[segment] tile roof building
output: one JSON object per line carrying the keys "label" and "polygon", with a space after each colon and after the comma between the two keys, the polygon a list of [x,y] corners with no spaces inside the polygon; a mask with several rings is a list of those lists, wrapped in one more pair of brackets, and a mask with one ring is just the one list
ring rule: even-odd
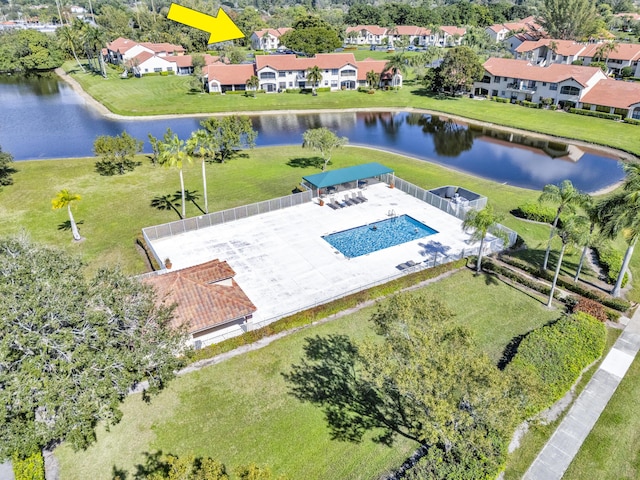
{"label": "tile roof building", "polygon": [[596,67],[555,63],[542,67],[524,60],[497,58],[490,58],[484,63],[485,74],[482,80],[474,83],[474,94],[512,99],[512,101],[525,101],[540,103],[545,99],[551,99],[551,103],[560,107],[571,106],[621,115],[624,118],[640,119],[640,84],[633,82],[624,82],[609,79],[600,68]]}
{"label": "tile roof building", "polygon": [[366,74],[372,70],[380,76],[380,86],[402,86],[402,72],[397,73],[395,77],[385,70],[386,61],[367,59],[361,62],[356,61],[353,53],[339,53],[335,54],[318,54],[313,57],[297,57],[293,55],[256,55],[256,63],[249,65],[212,65],[207,70],[207,80],[210,93],[222,93],[229,91],[246,90],[246,82],[253,74],[259,78],[259,89],[268,93],[279,92],[292,89],[308,89],[313,87],[307,79],[308,71],[316,65],[321,70],[322,78],[317,87],[333,90],[352,89],[367,85]]}
{"label": "tile roof building", "polygon": [[437,29],[432,30],[417,26],[409,25],[400,25],[390,28],[373,25],[359,25],[347,27],[344,42],[347,45],[386,45],[389,40],[391,41],[390,46],[402,36],[408,37],[409,44],[422,47],[437,46],[460,45],[462,37],[466,34],[466,29],[454,26],[443,26]]}
{"label": "tile roof building", "polygon": [[287,27],[281,27],[283,28],[273,29],[269,28],[263,29],[253,32],[249,38],[251,45],[254,50],[276,50],[281,46],[280,41],[280,37],[284,34],[294,29]]}
{"label": "tile roof building", "polygon": [[170,304],[176,304],[173,323],[174,327],[186,326],[194,341],[206,342],[207,336],[231,325],[243,325],[257,309],[234,279],[235,273],[226,261],[213,260],[206,263],[175,271],[145,277],[143,281],[154,286],[158,300]]}

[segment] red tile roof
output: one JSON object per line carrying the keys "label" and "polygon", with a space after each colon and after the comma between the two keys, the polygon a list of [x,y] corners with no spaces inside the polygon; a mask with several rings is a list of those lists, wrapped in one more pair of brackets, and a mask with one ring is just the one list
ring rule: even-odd
{"label": "red tile roof", "polygon": [[181,55],[177,56],[165,57],[160,57],[168,61],[176,63],[178,67],[184,68],[193,66],[193,57],[190,55]]}
{"label": "red tile roof", "polygon": [[389,30],[389,33],[396,35],[419,36],[429,35],[431,31],[422,27],[414,26],[403,25],[399,25]]}
{"label": "red tile roof", "polygon": [[158,299],[169,304],[176,303],[177,307],[174,314],[173,325],[177,327],[186,324],[190,333],[194,333],[212,328],[247,316],[255,312],[256,308],[244,292],[232,278],[236,274],[227,263],[214,260],[203,264],[176,271],[145,278],[144,281],[154,286],[158,295]]}
{"label": "red tile roof", "polygon": [[346,28],[346,33],[350,33],[352,31],[360,32],[361,31],[367,31],[373,35],[385,35],[387,32],[387,28],[374,25],[358,25]]}
{"label": "red tile roof", "polygon": [[495,24],[488,27],[489,28],[496,33],[499,33],[503,31],[504,30],[508,30],[504,25],[500,24]]}
{"label": "red tile roof", "polygon": [[142,51],[134,57],[132,58],[136,59],[139,65],[142,64],[151,58],[156,56],[155,54],[147,51]]}
{"label": "red tile roof", "polygon": [[466,28],[462,27],[452,26],[440,26],[439,29],[449,35],[456,35],[462,36],[466,34]]}
{"label": "red tile roof", "polygon": [[[619,43],[613,51],[608,54],[608,58],[611,60],[616,60],[631,61],[640,60],[640,44],[624,43]],[[602,47],[603,43],[596,43],[588,45],[584,52],[580,52],[580,57],[588,57],[592,58],[598,55],[598,49]]]}
{"label": "red tile roof", "polygon": [[499,76],[538,81],[557,83],[572,78],[585,87],[589,81],[595,77],[605,78],[603,73],[598,67],[589,67],[574,65],[558,64],[554,63],[546,67],[533,66],[525,60],[520,60],[500,58],[489,58],[483,65],[486,71],[495,76]]}
{"label": "red tile roof", "polygon": [[137,45],[138,43],[132,40],[120,37],[115,40],[107,44],[107,48],[112,51],[117,52],[124,53],[131,48]]}
{"label": "red tile roof", "polygon": [[280,71],[288,70],[292,71],[297,70],[303,70],[317,66],[321,69],[333,69],[340,68],[346,65],[351,65],[356,66],[355,56],[351,53],[338,53],[334,54],[318,54],[314,57],[297,57],[294,55],[256,55],[256,70],[258,71],[266,67],[270,67]]}
{"label": "red tile roof", "polygon": [[139,44],[157,53],[165,52],[169,54],[184,53],[185,49],[180,45],[176,45],[164,42],[162,43],[142,42]]}
{"label": "red tile roof", "polygon": [[278,38],[285,33],[289,31],[294,30],[290,27],[281,27],[283,28],[276,29],[272,29],[270,28],[258,30],[253,33],[259,38],[262,38],[264,35],[269,34],[277,38]]}
{"label": "red tile roof", "polygon": [[640,104],[640,84],[633,82],[618,81],[611,79],[606,79],[600,81],[594,86],[582,97],[581,102],[594,105],[601,105],[616,108],[628,109],[631,105]]}
{"label": "red tile roof", "polygon": [[357,74],[357,79],[360,81],[366,81],[367,73],[372,70],[377,73],[381,75],[381,79],[390,79],[392,74],[388,71],[384,71],[384,68],[387,62],[384,60],[375,60],[368,58],[357,62],[358,73]]}
{"label": "red tile roof", "polygon": [[235,85],[246,84],[247,80],[252,76],[255,75],[254,64],[249,64],[227,65],[220,63],[204,66],[204,72],[207,77],[209,82],[216,80],[222,85]]}
{"label": "red tile roof", "polygon": [[566,56],[571,55],[576,55],[580,53],[588,47],[588,44],[580,43],[570,40],[544,39],[540,39],[536,41],[526,41],[524,42],[516,48],[516,52],[522,53],[532,51],[539,48],[544,47],[550,48],[551,42],[555,42],[556,47],[554,51],[558,54]]}

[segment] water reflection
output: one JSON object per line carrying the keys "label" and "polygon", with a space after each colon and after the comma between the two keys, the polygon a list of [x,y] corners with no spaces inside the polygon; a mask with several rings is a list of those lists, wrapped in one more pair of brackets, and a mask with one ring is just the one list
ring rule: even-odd
{"label": "water reflection", "polygon": [[[304,130],[324,126],[349,139],[349,143],[385,149],[443,165],[500,182],[540,190],[546,183],[558,183],[565,179],[571,180],[576,187],[585,191],[595,191],[613,184],[623,178],[624,174],[618,162],[599,153],[563,143],[480,126],[457,123],[441,115],[428,115],[412,112],[360,112],[356,113],[322,113],[303,115],[281,113],[251,117],[258,134],[257,146],[301,145]],[[79,157],[92,155],[93,140],[99,135],[118,135],[124,131],[145,142],[145,152],[151,152],[147,134],[160,138],[169,126],[183,140],[197,129],[202,118],[187,118],[136,120],[114,120],[102,117],[94,110],[86,107],[83,99],[65,84],[54,79],[22,79],[0,76],[0,145],[17,159]]]}

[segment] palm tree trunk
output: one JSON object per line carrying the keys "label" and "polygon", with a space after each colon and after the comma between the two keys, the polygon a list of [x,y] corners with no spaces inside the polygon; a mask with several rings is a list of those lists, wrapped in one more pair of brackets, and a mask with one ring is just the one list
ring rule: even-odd
{"label": "palm tree trunk", "polygon": [[205,159],[203,156],[202,165],[203,187],[204,205],[205,209],[205,213],[209,213],[208,209],[207,184],[205,166]]}
{"label": "palm tree trunk", "polygon": [[621,292],[622,282],[624,278],[625,273],[627,269],[633,254],[634,248],[637,241],[638,240],[634,240],[628,247],[626,251],[620,271],[615,285],[611,293],[613,297],[619,297]]}
{"label": "palm tree trunk", "polygon": [[482,256],[484,248],[485,236],[483,236],[480,243],[476,267],[476,272],[479,273],[481,272],[481,264]]}
{"label": "palm tree trunk", "polygon": [[81,69],[83,73],[87,73],[79,60],[79,59],[76,53],[75,49],[72,44],[71,47],[71,49],[74,57],[78,65]]}
{"label": "palm tree trunk", "polygon": [[185,193],[183,175],[182,169],[180,169],[179,172],[181,188],[182,208],[182,217],[186,219],[186,210]]}
{"label": "palm tree trunk", "polygon": [[578,281],[582,266],[589,246],[585,245],[582,252],[577,269],[576,273],[574,277],[574,282]]}
{"label": "palm tree trunk", "polygon": [[556,286],[562,262],[563,256],[565,251],[566,245],[563,243],[559,256],[558,262],[556,268],[554,277],[551,288],[550,294],[547,305],[549,308],[552,306],[553,296]]}
{"label": "palm tree trunk", "polygon": [[547,248],[546,250],[542,268],[544,270],[546,270],[550,253],[552,241],[555,234],[556,229],[560,214],[558,213],[555,218],[551,229]]}
{"label": "palm tree trunk", "polygon": [[71,210],[71,204],[67,204],[68,210],[68,214],[69,216],[72,233],[74,240],[79,241],[81,238],[75,221]]}

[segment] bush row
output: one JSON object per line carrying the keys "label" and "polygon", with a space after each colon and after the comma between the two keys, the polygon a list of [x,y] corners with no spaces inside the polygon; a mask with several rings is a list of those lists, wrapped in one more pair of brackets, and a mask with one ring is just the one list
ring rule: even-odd
{"label": "bush row", "polygon": [[[531,202],[519,206],[510,212],[515,216],[524,219],[552,224],[556,216],[557,210],[551,206],[535,202]],[[559,219],[559,227],[561,223]]]}
{"label": "bush row", "polygon": [[631,118],[626,118],[623,120],[626,124],[627,123],[635,125],[640,125],[640,120]]}
{"label": "bush row", "polygon": [[[619,275],[623,260],[623,255],[609,245],[606,245],[595,248],[599,263],[605,272],[606,276],[606,281],[610,284],[615,284]],[[628,276],[626,272],[622,281],[622,287],[624,287],[628,280]]]}
{"label": "bush row", "polygon": [[[550,294],[550,286],[528,277],[497,263],[486,257],[484,257],[482,264],[483,270],[500,275],[514,282],[524,286],[547,296]],[[561,294],[557,289],[554,293],[554,298],[559,300]]]}
{"label": "bush row", "polygon": [[[632,306],[629,302],[623,299],[607,297],[600,294],[589,289],[584,288],[580,285],[573,282],[573,279],[569,279],[559,276],[557,283],[558,287],[565,289],[584,297],[596,301],[605,306],[621,312],[625,312]],[[500,260],[512,266],[522,270],[530,274],[550,282],[553,280],[553,273],[547,271],[543,271],[525,261],[506,255],[501,255]]]}
{"label": "bush row", "polygon": [[45,475],[44,460],[41,451],[37,451],[26,458],[22,458],[17,455],[12,455],[12,463],[15,480],[45,480]]}
{"label": "bush row", "polygon": [[525,107],[530,108],[541,108],[542,106],[542,104],[537,103],[524,100],[525,101],[519,101],[518,104]]}
{"label": "bush row", "polygon": [[586,313],[579,312],[570,316],[565,316],[554,322],[532,331],[521,342],[514,357],[504,371],[521,379],[525,378],[534,383],[527,390],[531,392],[528,404],[529,415],[535,414],[548,407],[561,398],[573,385],[583,370],[602,355],[606,341],[606,329],[602,323]]}
{"label": "bush row", "polygon": [[336,300],[283,318],[266,326],[203,348],[194,352],[189,360],[193,362],[209,358],[245,345],[253,343],[263,338],[288,330],[310,324],[318,320],[356,306],[364,302],[386,296],[421,282],[438,276],[446,272],[462,268],[466,263],[466,259],[459,260],[403,276],[389,282]]}
{"label": "bush row", "polygon": [[621,120],[622,116],[618,114],[613,114],[595,111],[575,108],[570,108],[568,112],[580,115],[589,116],[606,119],[615,120]]}

